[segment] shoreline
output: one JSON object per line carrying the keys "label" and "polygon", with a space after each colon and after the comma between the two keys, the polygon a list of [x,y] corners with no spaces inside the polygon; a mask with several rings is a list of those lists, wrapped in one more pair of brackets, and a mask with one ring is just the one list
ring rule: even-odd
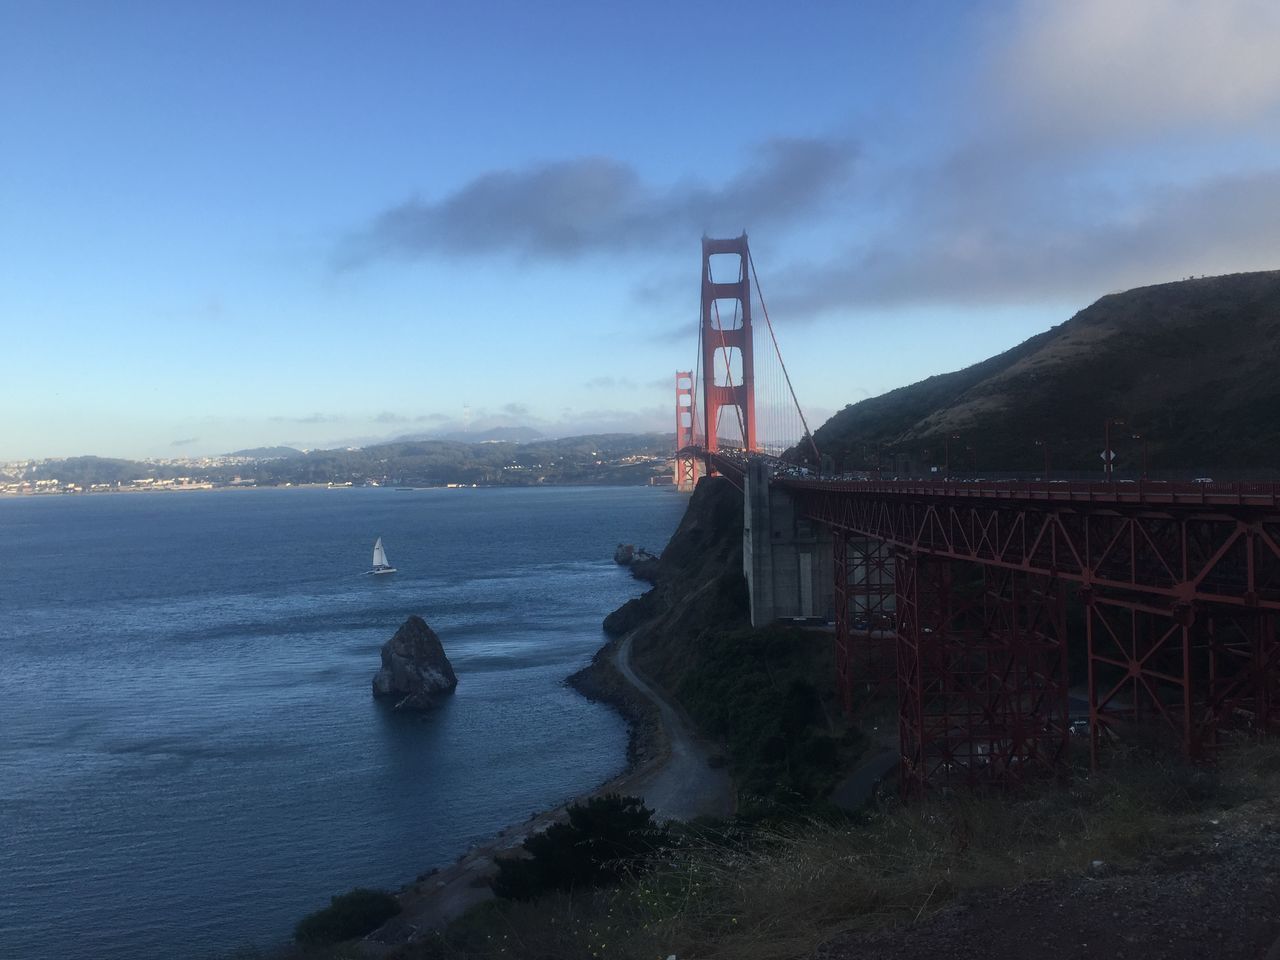
{"label": "shoreline", "polygon": [[335,491],[378,489],[402,492],[418,492],[439,490],[516,489],[549,488],[651,487],[657,489],[675,489],[668,484],[580,481],[582,482],[528,483],[443,484],[428,486],[406,486],[353,484],[320,482],[267,484],[233,484],[191,485],[167,487],[132,487],[104,490],[15,491],[0,489],[0,499],[51,499],[141,494],[160,494],[264,490],[300,490],[323,489]]}
{"label": "shoreline", "polygon": [[472,907],[494,897],[487,882],[494,872],[496,857],[512,855],[520,849],[525,838],[565,818],[569,805],[612,793],[622,793],[651,776],[669,761],[669,737],[656,704],[628,682],[614,661],[624,637],[611,639],[598,650],[589,664],[562,681],[588,700],[605,704],[619,713],[628,724],[628,744],[625,769],[588,792],[571,797],[554,807],[535,813],[521,823],[508,824],[488,839],[471,847],[450,865],[431,869],[394,893],[401,905],[401,913],[357,942],[364,955],[376,957],[443,926]]}

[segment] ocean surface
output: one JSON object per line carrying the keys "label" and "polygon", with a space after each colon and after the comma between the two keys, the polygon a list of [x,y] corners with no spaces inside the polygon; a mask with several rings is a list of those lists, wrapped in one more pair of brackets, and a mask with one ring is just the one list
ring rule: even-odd
{"label": "ocean surface", "polygon": [[[597,785],[625,766],[626,725],[610,709],[588,702],[562,683],[602,645],[601,618],[642,587],[611,559],[618,541],[662,549],[688,501],[668,488],[443,489],[410,491],[373,488],[262,490],[0,499],[0,957],[51,960],[224,956],[246,943],[265,946],[288,939],[296,920],[352,886],[397,887],[516,821]],[[420,614],[438,632],[460,679],[455,696],[426,717],[393,715],[372,700],[369,688],[382,645],[409,614]],[[378,535],[399,572],[391,577],[364,577]]]}

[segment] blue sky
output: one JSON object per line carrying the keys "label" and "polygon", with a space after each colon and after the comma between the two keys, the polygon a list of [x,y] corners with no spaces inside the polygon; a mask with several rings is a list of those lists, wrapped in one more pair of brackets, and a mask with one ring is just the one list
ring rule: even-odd
{"label": "blue sky", "polygon": [[439,430],[522,422],[556,435],[604,429],[671,429],[673,371],[694,361],[700,236],[749,233],[769,308],[802,401],[817,421],[846,403],[982,359],[1064,319],[1106,292],[1185,276],[1280,267],[1280,7],[1262,2],[753,3],[73,3],[0,1],[0,459],[75,455],[178,456],[275,443],[321,446]]}

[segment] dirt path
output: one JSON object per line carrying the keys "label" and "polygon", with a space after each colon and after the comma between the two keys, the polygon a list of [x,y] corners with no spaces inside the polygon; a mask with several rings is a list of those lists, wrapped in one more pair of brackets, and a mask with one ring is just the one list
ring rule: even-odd
{"label": "dirt path", "polygon": [[[707,765],[714,748],[693,736],[685,717],[635,671],[630,662],[630,634],[619,643],[614,662],[623,677],[656,705],[670,744],[669,754],[605,783],[591,794],[619,793],[642,796],[660,819],[689,819],[701,815],[727,815],[732,812],[733,790],[727,771]],[[504,829],[493,841],[471,849],[456,862],[404,888],[399,895],[402,912],[359,944],[366,956],[380,956],[397,944],[414,941],[423,933],[441,926],[473,906],[493,896],[486,881],[494,872],[494,857],[513,855],[527,836],[543,830],[566,815],[566,805],[542,813],[524,823]]]}
{"label": "dirt path", "polygon": [[628,634],[619,642],[614,661],[619,672],[657,707],[669,741],[669,754],[665,762],[637,772],[627,786],[627,791],[640,795],[661,819],[691,820],[698,816],[726,816],[732,813],[734,796],[731,782],[726,770],[713,768],[709,762],[715,751],[713,746],[695,736],[683,714],[637,672],[630,660],[632,634]]}

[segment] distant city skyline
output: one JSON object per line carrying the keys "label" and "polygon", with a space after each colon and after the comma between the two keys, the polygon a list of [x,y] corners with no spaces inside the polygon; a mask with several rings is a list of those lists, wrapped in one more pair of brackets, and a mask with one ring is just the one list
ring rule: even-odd
{"label": "distant city skyline", "polygon": [[0,0],[0,344],[0,461],[91,454],[135,458],[209,455],[258,446],[324,447],[418,433],[519,424],[551,435],[672,429],[672,373],[694,365],[700,236],[749,234],[770,310],[801,401],[815,424],[845,404],[987,358],[1067,318],[1107,292],[1197,275],[1280,268],[1280,8],[1261,0],[1196,0],[782,5],[423,3],[101,4]]}

